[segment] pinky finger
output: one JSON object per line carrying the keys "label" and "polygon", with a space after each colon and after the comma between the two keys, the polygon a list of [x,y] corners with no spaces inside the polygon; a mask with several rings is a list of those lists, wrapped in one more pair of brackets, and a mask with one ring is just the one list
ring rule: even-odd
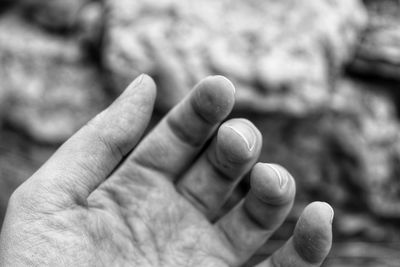
{"label": "pinky finger", "polygon": [[256,267],[320,267],[327,256],[331,248],[332,242],[332,230],[333,210],[327,203],[315,202],[305,208],[297,224],[292,238],[290,238],[286,244],[266,260],[255,266]]}

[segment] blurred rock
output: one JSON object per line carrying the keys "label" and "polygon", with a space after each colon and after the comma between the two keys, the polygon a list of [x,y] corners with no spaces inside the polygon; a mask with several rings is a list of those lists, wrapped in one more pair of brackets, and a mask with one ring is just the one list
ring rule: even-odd
{"label": "blurred rock", "polygon": [[[335,217],[334,228],[336,240],[346,238],[362,238],[370,242],[380,242],[385,241],[392,240],[396,239],[391,236],[393,232],[389,224],[385,224],[380,221],[376,220],[373,215],[364,213],[350,213],[349,211],[341,212],[341,208],[335,208]],[[399,237],[397,234],[397,241]]]}
{"label": "blurred rock", "polygon": [[[377,244],[364,242],[357,240],[347,240],[349,241],[334,243],[334,244],[330,253],[325,261],[322,265],[324,267],[353,267],[357,266],[368,267],[398,267],[400,246],[398,244],[384,243]],[[271,240],[263,250],[258,252],[251,261],[244,265],[244,267],[251,267],[264,260],[268,257],[275,251],[284,245],[286,240],[278,240],[280,241]]]}
{"label": "blurred rock", "polygon": [[69,1],[61,0],[19,0],[19,4],[25,12],[25,14],[33,20],[46,27],[53,30],[68,29],[74,27],[77,22],[81,9],[91,0],[67,0]]}
{"label": "blurred rock", "polygon": [[76,24],[77,24],[77,35],[81,42],[85,44],[89,44],[93,49],[100,50],[103,35],[104,25],[104,8],[102,2],[94,1],[95,2],[90,2],[85,5],[80,11]]}
{"label": "blurred rock", "polygon": [[54,33],[57,33],[63,35],[74,35],[81,40],[82,43],[90,45],[98,49],[100,45],[101,41],[104,20],[103,19],[104,12],[103,5],[101,0],[25,0],[18,0],[18,4],[19,8],[26,17],[40,26]]}
{"label": "blurred rock", "polygon": [[1,226],[9,198],[14,190],[35,172],[39,168],[55,149],[54,147],[45,147],[47,148],[32,144],[32,142],[16,132],[2,129],[0,133],[0,153],[0,228]]}
{"label": "blurred rock", "polygon": [[349,210],[370,211],[376,216],[390,218],[400,218],[400,185],[399,181],[400,151],[399,127],[396,106],[393,99],[384,93],[381,86],[348,79],[339,82],[330,101],[323,112],[302,118],[275,115],[254,117],[250,117],[260,129],[264,137],[264,147],[261,160],[269,162],[277,162],[288,168],[297,179],[299,190],[298,198],[308,201],[318,199],[327,201],[338,207],[344,207]]}
{"label": "blurred rock", "polygon": [[397,0],[366,0],[370,18],[368,28],[361,43],[360,44],[354,61],[350,67],[355,71],[364,74],[378,76],[391,79],[400,80],[400,2]]}
{"label": "blurred rock", "polygon": [[[396,218],[400,219],[400,185],[398,172],[399,168],[400,146],[398,112],[395,99],[384,91],[390,91],[390,88],[384,88],[378,83],[354,81],[342,83],[340,96],[336,97],[334,104],[335,117],[343,123],[336,125],[331,129],[337,133],[334,139],[335,144],[339,149],[339,157],[358,162],[358,172],[355,168],[350,178],[355,187],[346,187],[350,192],[356,188],[362,189],[362,195],[354,195],[354,200],[365,198],[368,209],[372,211],[377,217]],[[332,161],[341,161],[334,157]],[[347,110],[342,106],[347,105]]]}
{"label": "blurred rock", "polygon": [[74,39],[57,37],[46,33],[15,16],[5,16],[0,18],[0,91],[9,92],[7,114],[7,120],[16,127],[20,128],[29,135],[39,141],[49,143],[57,143],[62,142],[105,106],[105,97],[103,89],[102,78],[96,66],[88,60],[78,43]]}
{"label": "blurred rock", "polygon": [[272,1],[237,1],[233,0],[213,1],[164,0],[160,1],[139,0],[135,1],[126,0],[116,1],[106,0],[107,19],[104,56],[106,65],[114,81],[117,90],[121,90],[139,73],[146,72],[156,77],[159,83],[159,92],[158,107],[167,110],[185,95],[195,82],[209,74],[222,74],[227,76],[237,84],[237,108],[262,112],[280,112],[301,115],[323,107],[329,100],[332,88],[332,79],[342,65],[350,59],[359,34],[366,22],[366,14],[360,2],[356,0]]}
{"label": "blurred rock", "polygon": [[6,107],[7,105],[7,101],[9,94],[8,90],[0,90],[0,127],[1,127],[3,120],[5,116],[4,115],[7,108]]}
{"label": "blurred rock", "polygon": [[343,242],[333,246],[331,253],[323,266],[330,267],[352,267],[356,266],[373,267],[395,267],[399,266],[400,257],[399,254],[400,246],[397,244],[374,244],[362,242],[358,241],[359,242]]}

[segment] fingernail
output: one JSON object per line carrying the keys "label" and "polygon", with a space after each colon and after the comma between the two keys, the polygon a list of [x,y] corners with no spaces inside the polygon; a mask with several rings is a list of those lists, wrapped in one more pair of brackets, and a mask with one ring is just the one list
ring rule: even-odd
{"label": "fingernail", "polygon": [[236,88],[234,84],[228,79],[226,77],[226,79],[231,86],[232,89],[234,94],[236,94]]}
{"label": "fingernail", "polygon": [[288,179],[286,175],[281,175],[281,173],[278,169],[274,164],[270,164],[266,165],[269,166],[273,171],[276,175],[278,179],[279,183],[279,185],[281,189],[285,187],[288,181]]}
{"label": "fingernail", "polygon": [[330,221],[331,225],[333,223],[334,215],[334,210],[333,209],[328,203],[324,202],[324,203],[329,209],[331,214]]}
{"label": "fingernail", "polygon": [[221,78],[227,81],[227,82],[230,86],[233,92],[233,94],[236,94],[236,88],[234,84],[227,78],[224,76],[219,75],[215,75],[211,77],[217,78]]}
{"label": "fingernail", "polygon": [[225,124],[226,126],[227,127],[234,131],[234,132],[240,136],[245,143],[249,151],[253,151],[256,141],[256,135],[253,129],[246,123],[242,121],[238,120],[231,124]]}
{"label": "fingernail", "polygon": [[142,74],[141,74],[132,82],[132,86],[136,86],[142,83],[145,75],[143,72]]}

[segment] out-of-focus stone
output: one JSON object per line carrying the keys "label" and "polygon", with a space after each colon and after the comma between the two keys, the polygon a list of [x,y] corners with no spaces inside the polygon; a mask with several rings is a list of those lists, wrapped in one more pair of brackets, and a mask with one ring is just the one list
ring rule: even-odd
{"label": "out-of-focus stone", "polygon": [[6,104],[7,106],[7,101],[9,94],[8,90],[0,90],[0,127],[1,127],[5,116],[4,116],[6,109],[7,111]]}
{"label": "out-of-focus stone", "polygon": [[302,118],[272,115],[267,116],[251,117],[264,135],[262,161],[280,163],[289,169],[297,179],[299,190],[298,198],[306,200],[321,199],[328,201],[338,207],[363,211],[369,210],[377,217],[400,218],[400,190],[399,175],[400,149],[399,126],[396,107],[393,99],[383,91],[379,85],[349,80],[339,82],[330,101],[323,112]]}
{"label": "out-of-focus stone", "polygon": [[[390,244],[364,242],[361,240],[348,240],[344,241],[339,241],[335,240],[331,251],[324,262],[322,266],[327,267],[378,267],[398,267],[398,263],[400,259],[398,252],[400,250],[400,246],[396,243]],[[245,264],[244,267],[252,267],[269,257],[271,254],[284,245],[287,239],[278,241],[268,240],[266,249],[257,253],[252,261]]]}
{"label": "out-of-focus stone", "polygon": [[63,35],[75,35],[82,43],[91,45],[93,48],[98,49],[100,45],[102,35],[104,19],[104,11],[103,4],[101,0],[25,0],[18,0],[19,8],[25,15],[28,18],[44,28]]}
{"label": "out-of-focus stone", "polygon": [[104,7],[102,2],[98,1],[93,1],[88,3],[81,9],[78,17],[76,22],[77,26],[77,35],[81,42],[88,44],[93,47],[90,47],[99,50],[100,48],[103,35],[104,25]]}
{"label": "out-of-focus stone", "polygon": [[395,225],[376,218],[373,214],[368,214],[365,212],[355,212],[353,213],[348,211],[343,212],[340,208],[335,208],[335,219],[334,226],[335,236],[337,241],[345,240],[351,238],[355,238],[364,240],[370,242],[392,242],[394,243],[400,241],[400,233],[396,229],[397,227]]}
{"label": "out-of-focus stone", "polygon": [[9,198],[15,189],[33,174],[36,170],[50,155],[55,149],[55,147],[41,147],[34,144],[16,132],[2,129],[0,132],[0,208],[0,226],[1,226]]}
{"label": "out-of-focus stone", "polygon": [[400,260],[399,254],[398,252],[400,248],[398,244],[395,243],[391,244],[377,244],[364,242],[357,240],[352,242],[350,241],[334,244],[331,252],[324,264],[327,267],[352,267],[356,266],[373,267],[397,267]]}
{"label": "out-of-focus stone", "polygon": [[145,71],[159,79],[159,107],[167,109],[180,100],[197,81],[209,74],[223,74],[233,80],[237,86],[237,108],[261,112],[281,112],[301,115],[324,106],[329,99],[332,88],[331,79],[342,65],[351,57],[358,35],[366,22],[366,14],[360,2],[356,0],[302,0],[266,1],[254,0],[248,1],[226,0],[221,1],[165,0],[139,0],[135,1],[125,0],[118,1],[108,0],[106,4],[107,12],[107,20],[104,55],[106,64],[113,78],[115,87],[120,90],[126,86],[134,76]]}
{"label": "out-of-focus stone", "polygon": [[[354,173],[352,177],[352,183],[356,186],[361,189],[361,197],[365,198],[366,204],[369,210],[379,217],[400,219],[400,182],[399,178],[400,168],[400,129],[398,119],[398,111],[394,98],[386,92],[397,89],[395,84],[392,88],[384,88],[379,84],[375,84],[371,82],[347,82],[342,85],[343,92],[336,103],[343,103],[336,106],[336,114],[344,113],[342,111],[350,111],[349,115],[342,127],[334,126],[333,130],[340,134],[336,138],[337,145],[341,146],[345,155],[347,155],[354,159],[358,159],[360,171]],[[348,106],[348,110],[341,107],[345,105]],[[354,197],[360,197],[359,194]]]}
{"label": "out-of-focus stone", "polygon": [[99,111],[105,104],[105,97],[102,82],[102,78],[96,66],[88,60],[78,43],[73,39],[68,39],[50,35],[32,26],[15,16],[5,16],[0,19],[0,91],[9,91],[7,114],[7,120],[13,125],[24,130],[29,135],[39,141],[54,143],[62,142]]}
{"label": "out-of-focus stone", "polygon": [[360,44],[354,61],[351,65],[351,69],[362,74],[378,76],[391,79],[400,80],[400,1],[396,0],[365,0],[368,8],[370,18],[368,28]]}
{"label": "out-of-focus stone", "polygon": [[19,4],[25,12],[31,19],[48,28],[53,30],[68,29],[74,27],[78,19],[81,9],[91,0],[67,0],[69,1],[61,0],[19,0]]}

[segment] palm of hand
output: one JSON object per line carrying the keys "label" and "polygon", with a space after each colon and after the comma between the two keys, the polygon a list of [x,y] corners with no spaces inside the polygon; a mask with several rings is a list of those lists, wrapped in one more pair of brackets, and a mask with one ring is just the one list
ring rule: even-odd
{"label": "palm of hand", "polygon": [[[138,179],[147,183],[135,183],[131,189],[123,185],[107,184],[93,196],[88,222],[98,222],[95,229],[92,224],[87,230],[92,238],[92,243],[101,263],[107,266],[154,266],[228,266],[227,260],[220,257],[224,254],[229,257],[228,243],[223,240],[223,236],[216,229],[197,209],[175,190],[174,186],[163,177],[146,177]],[[216,249],[224,253],[213,253]],[[100,244],[95,244],[100,239]]]}
{"label": "palm of hand", "polygon": [[[146,184],[136,184],[129,188],[125,185],[105,184],[90,199],[87,207],[77,206],[65,211],[53,212],[50,220],[46,215],[39,222],[42,226],[39,233],[35,233],[35,237],[50,241],[49,247],[43,247],[43,252],[54,250],[53,254],[65,255],[64,259],[58,257],[57,261],[70,266],[86,265],[89,261],[91,266],[227,266],[226,259],[222,259],[220,255],[212,252],[216,250],[229,252],[228,244],[224,241],[223,237],[201,213],[176,191],[174,187],[162,177],[149,178],[145,176]],[[54,238],[60,235],[70,241],[63,246],[57,245],[60,241]],[[32,229],[32,223],[25,226]],[[26,246],[32,246],[30,241]]]}

